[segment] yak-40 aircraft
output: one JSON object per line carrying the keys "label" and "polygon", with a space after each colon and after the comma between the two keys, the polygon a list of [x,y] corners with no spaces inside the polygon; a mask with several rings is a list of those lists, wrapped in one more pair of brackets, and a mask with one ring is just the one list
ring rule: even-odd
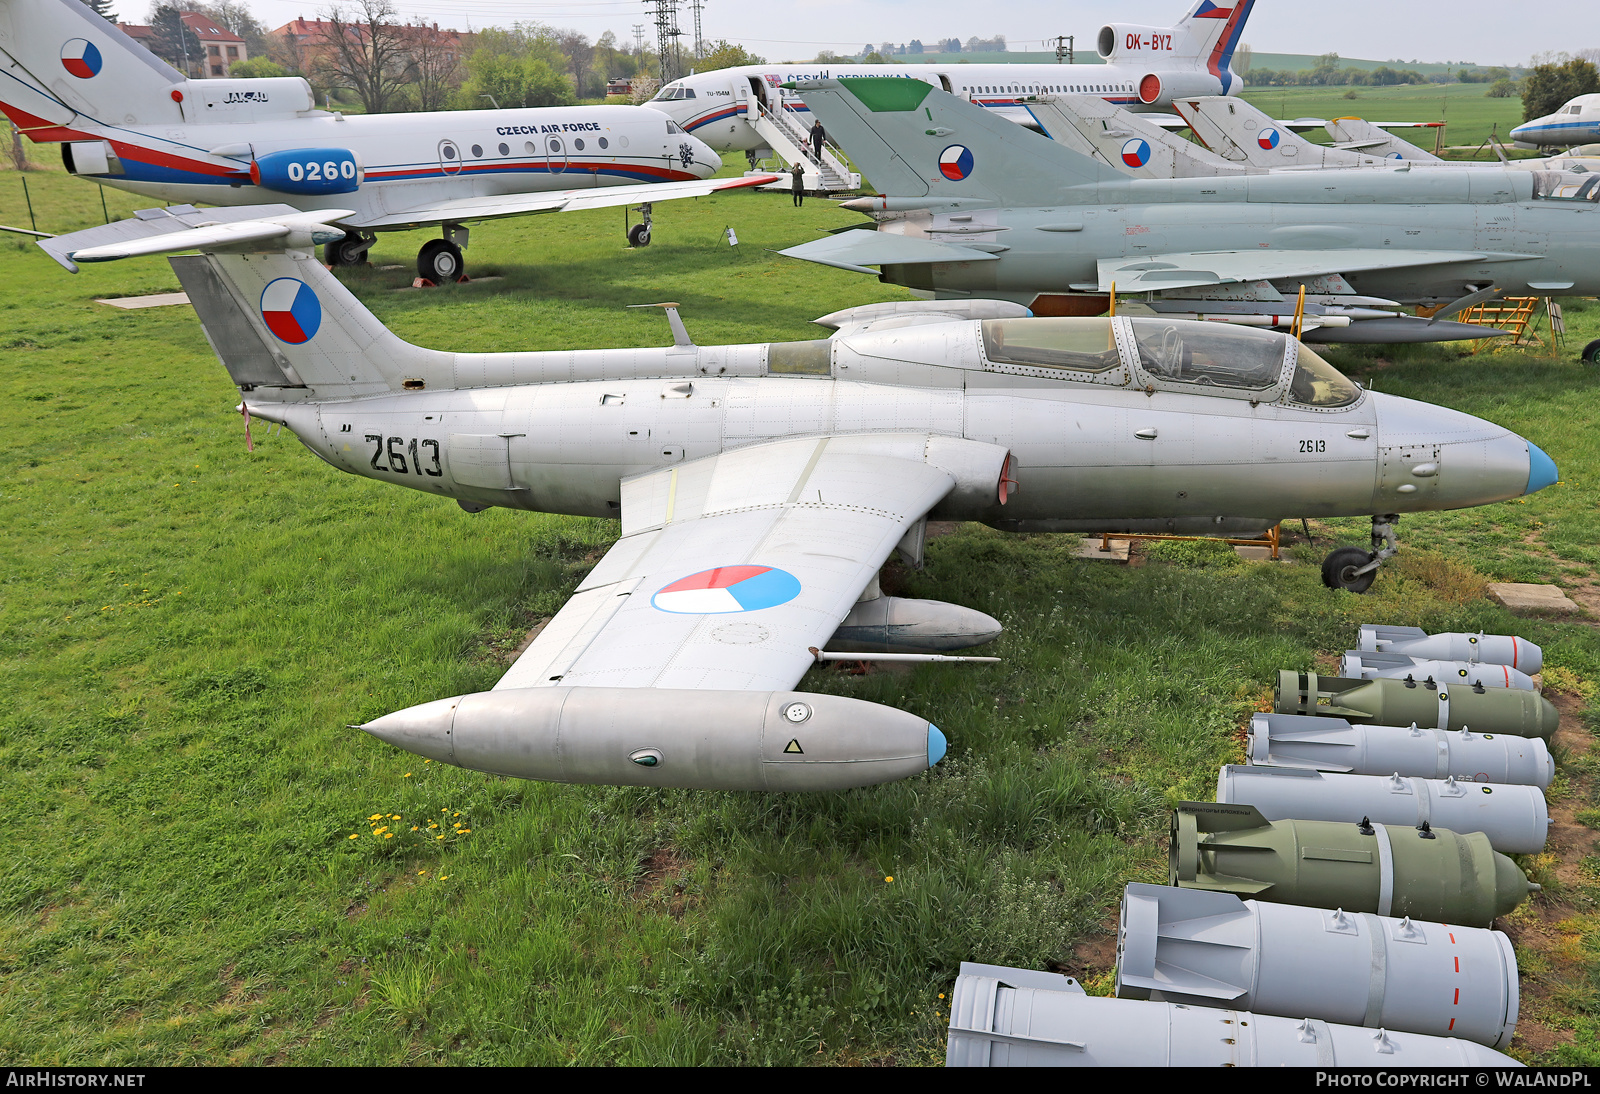
{"label": "yak-40 aircraft", "polygon": [[762,112],[806,113],[805,84],[811,80],[883,77],[917,80],[961,96],[1017,122],[1034,125],[1024,105],[1029,96],[1051,92],[1095,95],[1110,103],[1136,110],[1164,108],[1178,95],[1232,95],[1245,83],[1230,67],[1255,0],[1200,1],[1174,26],[1158,27],[1116,23],[1101,27],[1095,40],[1102,65],[1067,65],[1043,63],[951,63],[947,61],[846,65],[790,64],[741,66],[688,76],[665,84],[650,102],[718,151],[755,151],[770,141],[757,124]]}
{"label": "yak-40 aircraft", "polygon": [[333,469],[455,500],[470,513],[490,507],[621,518],[621,537],[492,691],[437,700],[376,718],[360,728],[407,751],[465,768],[551,781],[733,789],[818,790],[867,785],[919,773],[940,759],[946,739],[928,720],[884,705],[793,690],[829,649],[926,660],[994,639],[1000,624],[969,607],[881,596],[876,575],[892,550],[920,566],[927,520],[972,520],[1019,532],[1134,530],[1260,534],[1290,515],[1373,516],[1376,553],[1357,546],[1332,552],[1323,569],[1329,583],[1363,590],[1394,545],[1397,514],[1487,504],[1540,490],[1557,480],[1555,464],[1534,445],[1500,426],[1456,411],[1361,389],[1296,340],[1273,332],[1150,318],[1030,318],[1021,306],[997,301],[883,303],[820,318],[834,335],[813,340],[701,348],[667,304],[675,344],[664,348],[456,354],[415,347],[392,334],[306,250],[176,256],[171,261],[249,415],[284,425]]}
{"label": "yak-40 aircraft", "polygon": [[[844,203],[877,218],[877,230],[844,231],[782,251],[787,255],[869,274],[880,265],[882,281],[941,296],[978,296],[1019,301],[1040,314],[1094,314],[1106,310],[1110,291],[1140,312],[1288,329],[1295,323],[1297,290],[1307,288],[1303,327],[1307,341],[1368,343],[1440,341],[1482,336],[1482,329],[1445,321],[1446,316],[1492,296],[1593,295],[1600,292],[1600,191],[1594,174],[1481,167],[1295,171],[1165,179],[1133,178],[1060,142],[1042,139],[958,98],[915,81],[867,78],[806,84],[807,102],[881,194]],[[1431,319],[1395,314],[1409,303],[1441,308]]]}
{"label": "yak-40 aircraft", "polygon": [[[32,141],[61,143],[66,169],[93,182],[175,203],[252,206],[275,201],[337,221],[347,230],[324,253],[331,265],[361,264],[379,232],[442,225],[442,238],[428,242],[418,254],[418,274],[438,284],[463,274],[468,222],[527,214],[643,203],[645,219],[630,230],[631,244],[649,243],[649,203],[776,181],[776,175],[708,181],[722,166],[715,152],[660,113],[646,107],[598,106],[352,115],[316,109],[310,86],[302,77],[189,80],[76,0],[0,0],[0,108]],[[251,221],[253,213],[225,209],[208,211],[212,222]]]}

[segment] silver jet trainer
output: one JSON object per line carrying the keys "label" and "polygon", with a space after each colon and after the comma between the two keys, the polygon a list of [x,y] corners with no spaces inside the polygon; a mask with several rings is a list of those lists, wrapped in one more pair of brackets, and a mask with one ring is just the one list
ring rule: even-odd
{"label": "silver jet trainer", "polygon": [[173,266],[252,416],[285,425],[333,468],[455,500],[470,512],[492,507],[621,518],[621,537],[492,692],[447,698],[384,716],[361,728],[414,753],[464,767],[537,780],[734,789],[817,790],[866,785],[916,774],[941,758],[945,738],[924,718],[875,703],[792,691],[834,638],[924,657],[993,639],[999,625],[974,610],[922,600],[875,606],[878,571],[893,549],[920,566],[926,520],[969,520],[1021,531],[1135,529],[1261,533],[1286,516],[1384,514],[1477,505],[1519,496],[1555,481],[1554,465],[1533,445],[1501,427],[1451,410],[1363,390],[1287,336],[1204,324],[1120,319],[1034,319],[1004,302],[878,304],[823,318],[833,337],[804,341],[700,348],[669,310],[676,343],[667,348],[459,354],[418,348],[394,336],[307,251],[174,257]]}
{"label": "silver jet trainer", "polygon": [[[785,255],[869,274],[879,265],[882,281],[939,296],[998,298],[1022,302],[1039,315],[1090,315],[1103,313],[1114,288],[1118,310],[1285,329],[1294,323],[1298,290],[1306,288],[1305,341],[1363,343],[1447,341],[1482,333],[1442,318],[1495,295],[1554,296],[1600,294],[1600,189],[1593,174],[1475,168],[1332,170],[1163,179],[1133,178],[1058,141],[1047,140],[918,81],[863,78],[809,83],[804,94],[813,112],[882,194],[846,203],[877,218],[877,230],[843,231],[784,250]],[[1431,319],[1395,314],[1401,305],[1440,306]]]}

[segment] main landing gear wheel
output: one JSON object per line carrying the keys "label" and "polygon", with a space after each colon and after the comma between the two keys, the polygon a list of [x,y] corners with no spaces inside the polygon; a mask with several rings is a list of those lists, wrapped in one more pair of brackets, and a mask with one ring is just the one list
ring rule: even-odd
{"label": "main landing gear wheel", "polygon": [[632,226],[628,231],[627,236],[628,242],[631,247],[644,247],[649,245],[651,240],[651,231],[648,225],[641,223]]}
{"label": "main landing gear wheel", "polygon": [[418,275],[438,285],[450,284],[459,281],[464,271],[464,259],[461,249],[446,239],[436,239],[430,241],[421,248],[418,257]]}
{"label": "main landing gear wheel", "polygon": [[1331,552],[1325,559],[1322,566],[1322,578],[1325,585],[1333,589],[1345,589],[1358,594],[1368,591],[1376,576],[1376,568],[1362,573],[1357,572],[1374,559],[1373,553],[1358,547],[1344,547]]}
{"label": "main landing gear wheel", "polygon": [[1600,365],[1600,338],[1587,344],[1584,348],[1580,356],[1581,361],[1589,364]]}
{"label": "main landing gear wheel", "polygon": [[340,240],[324,245],[324,260],[327,265],[335,267],[349,267],[367,264],[367,254],[376,241],[376,236],[351,234]]}

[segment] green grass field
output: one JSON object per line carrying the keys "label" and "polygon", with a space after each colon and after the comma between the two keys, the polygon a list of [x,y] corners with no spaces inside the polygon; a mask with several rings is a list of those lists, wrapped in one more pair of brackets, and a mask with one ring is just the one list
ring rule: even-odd
{"label": "green grass field", "polygon": [[[0,875],[0,1055],[13,1064],[770,1064],[933,1063],[943,1059],[943,1001],[961,959],[1066,969],[1107,991],[1113,917],[1124,881],[1162,879],[1168,805],[1211,795],[1217,764],[1240,758],[1240,729],[1280,668],[1307,668],[1350,643],[1361,620],[1520,633],[1541,644],[1574,712],[1600,682],[1600,638],[1589,623],[1514,618],[1480,596],[1483,576],[1561,582],[1579,595],[1595,581],[1600,465],[1596,376],[1573,359],[1431,347],[1327,354],[1384,391],[1433,400],[1499,420],[1539,442],[1562,466],[1563,484],[1521,502],[1404,520],[1404,552],[1365,598],[1323,589],[1314,563],[1335,539],[1364,540],[1363,521],[1327,526],[1284,567],[1183,551],[1135,568],[1076,561],[1077,537],[1010,536],[970,524],[932,542],[926,573],[888,572],[889,588],[978,607],[1005,621],[997,666],[922,666],[909,673],[814,671],[800,687],[890,703],[932,718],[951,738],[950,757],[926,776],[853,793],[789,796],[574,787],[509,781],[427,763],[346,727],[383,711],[491,685],[528,626],[553,612],[618,531],[614,522],[492,511],[470,517],[450,502],[335,473],[288,436],[258,426],[248,454],[232,388],[187,307],[118,312],[93,299],[177,289],[163,260],[106,264],[71,277],[25,241],[0,245],[0,522],[0,803],[19,837]],[[503,279],[436,291],[405,291],[419,236],[384,236],[373,257],[405,269],[360,271],[347,282],[401,336],[433,347],[468,350],[664,344],[663,320],[622,306],[675,298],[700,343],[815,337],[812,317],[891,294],[871,280],[768,253],[853,219],[828,203],[746,193],[658,206],[654,245],[628,251],[620,211],[510,220],[474,228],[471,272]],[[1600,866],[1589,829],[1569,849],[1528,862],[1548,891],[1509,923],[1524,948],[1524,1023],[1512,1052],[1528,1060],[1595,1064]],[[95,189],[54,170],[28,178],[41,229],[67,231],[102,219]],[[1553,802],[1600,825],[1585,720],[1572,715]],[[0,172],[0,223],[27,225],[18,175]],[[1570,308],[1576,338],[1596,336],[1600,306]],[[113,216],[147,204],[112,194]]]}

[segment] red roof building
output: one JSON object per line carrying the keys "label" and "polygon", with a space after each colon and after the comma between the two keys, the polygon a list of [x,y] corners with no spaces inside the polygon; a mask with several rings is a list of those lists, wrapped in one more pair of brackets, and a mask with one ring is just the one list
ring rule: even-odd
{"label": "red roof building", "polygon": [[[190,58],[191,76],[202,78],[218,78],[226,76],[233,63],[248,59],[248,52],[244,40],[203,15],[195,12],[184,12],[180,15],[184,23],[198,38],[204,51],[204,57]],[[140,25],[118,24],[120,30],[148,48],[154,37],[153,27]]]}

